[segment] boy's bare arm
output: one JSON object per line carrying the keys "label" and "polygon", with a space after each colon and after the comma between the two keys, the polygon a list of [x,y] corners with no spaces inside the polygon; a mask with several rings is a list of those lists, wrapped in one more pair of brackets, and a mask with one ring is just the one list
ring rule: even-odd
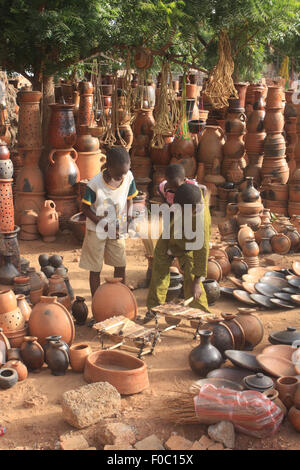
{"label": "boy's bare arm", "polygon": [[104,218],[107,214],[103,216],[98,216],[91,210],[90,206],[84,203],[82,205],[82,211],[86,217],[96,224]]}

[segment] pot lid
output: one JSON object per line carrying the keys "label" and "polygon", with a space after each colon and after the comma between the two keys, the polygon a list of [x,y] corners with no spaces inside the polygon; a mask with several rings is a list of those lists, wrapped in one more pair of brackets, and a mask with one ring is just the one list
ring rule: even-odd
{"label": "pot lid", "polygon": [[286,330],[281,331],[272,333],[269,336],[271,339],[279,343],[284,344],[292,345],[293,342],[296,341],[300,340],[300,331],[299,331],[294,327],[289,326]]}
{"label": "pot lid", "polygon": [[263,390],[273,387],[273,380],[269,377],[265,375],[262,373],[257,373],[257,374],[245,377],[244,380],[246,386]]}

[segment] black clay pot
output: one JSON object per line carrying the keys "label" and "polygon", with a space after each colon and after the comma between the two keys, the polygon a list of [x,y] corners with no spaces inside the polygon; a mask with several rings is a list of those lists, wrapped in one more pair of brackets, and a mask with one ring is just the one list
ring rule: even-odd
{"label": "black clay pot", "polygon": [[238,242],[233,241],[232,242],[228,242],[228,245],[225,250],[226,253],[231,264],[231,261],[232,263],[234,257],[238,258],[242,258],[243,256],[242,252],[237,243]]}
{"label": "black clay pot", "polygon": [[76,300],[73,302],[72,307],[72,314],[75,319],[77,324],[80,325],[84,325],[86,321],[88,314],[88,308],[86,304],[85,303],[85,298],[78,296],[76,296]]}
{"label": "black clay pot", "polygon": [[176,286],[183,281],[183,277],[182,274],[173,272],[170,272],[170,282],[169,287],[174,287]]}
{"label": "black clay pot", "polygon": [[219,368],[223,361],[222,356],[218,349],[211,344],[211,338],[213,334],[211,330],[199,330],[200,340],[200,345],[192,350],[189,356],[189,362],[190,366],[194,373],[201,377],[205,377],[211,371],[215,369]]}
{"label": "black clay pot", "polygon": [[47,278],[50,278],[55,272],[55,268],[53,266],[47,265],[48,266],[43,266],[41,269],[41,271],[45,274]]}
{"label": "black clay pot", "polygon": [[65,375],[66,370],[68,369],[69,363],[69,356],[64,347],[64,344],[60,341],[50,341],[49,346],[46,351],[45,359],[47,364],[51,371],[52,375],[59,376]]}
{"label": "black clay pot", "polygon": [[0,371],[0,389],[8,389],[10,388],[18,382],[18,374],[16,370],[12,368],[2,368]]}
{"label": "black clay pot", "polygon": [[42,254],[40,255],[39,256],[38,261],[41,267],[44,267],[48,265],[49,263],[49,255],[47,254]]}
{"label": "black clay pot", "polygon": [[253,182],[254,178],[252,177],[246,177],[246,179],[247,185],[245,189],[244,188],[241,194],[242,198],[242,200],[245,202],[254,202],[258,200],[260,195],[259,191],[255,188]]}
{"label": "black clay pot", "polygon": [[208,304],[209,305],[214,305],[214,304],[220,297],[221,291],[220,293],[220,288],[219,283],[215,280],[210,279],[206,279],[203,283],[203,286],[205,290],[207,298]]}
{"label": "black clay pot", "polygon": [[37,341],[37,337],[33,337],[24,337],[24,341],[21,346],[21,354],[22,360],[29,370],[37,370],[41,368],[44,362],[44,351],[41,345]]}
{"label": "black clay pot", "polygon": [[166,302],[168,303],[176,299],[181,295],[182,289],[182,284],[178,282],[175,286],[171,287],[171,285],[168,289],[168,290],[166,298]]}
{"label": "black clay pot", "polygon": [[12,285],[14,281],[14,278],[20,276],[20,273],[12,262],[12,256],[8,255],[7,255],[5,256],[4,257],[4,263],[5,264],[0,267],[0,283],[6,285]]}
{"label": "black clay pot", "polygon": [[62,337],[60,336],[53,336],[55,335],[47,337],[46,336],[46,341],[47,341],[43,347],[45,355],[45,361],[47,364],[46,359],[46,352],[50,345],[50,343],[59,341],[62,343],[63,347],[69,356],[70,350],[70,349],[68,345],[65,341],[61,340]]}
{"label": "black clay pot", "polygon": [[49,259],[49,264],[55,268],[57,268],[61,266],[63,262],[63,258],[59,255],[52,255]]}

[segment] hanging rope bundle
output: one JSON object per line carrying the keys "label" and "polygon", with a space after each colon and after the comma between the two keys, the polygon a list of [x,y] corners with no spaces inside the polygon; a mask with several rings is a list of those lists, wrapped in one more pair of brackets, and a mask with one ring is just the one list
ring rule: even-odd
{"label": "hanging rope bundle", "polygon": [[189,131],[187,118],[186,105],[186,71],[185,71],[183,76],[182,91],[181,105],[180,114],[180,121],[175,135],[175,139],[180,140],[190,140],[191,136]]}
{"label": "hanging rope bundle", "polygon": [[179,120],[179,110],[176,98],[176,92],[173,90],[171,70],[168,62],[164,62],[162,66],[160,92],[153,137],[151,143],[151,147],[161,148],[165,145],[164,136],[169,136],[173,135],[177,128]]}
{"label": "hanging rope bundle", "polygon": [[221,31],[220,36],[218,49],[219,53],[219,57],[217,65],[213,69],[204,92],[206,96],[210,98],[213,107],[217,109],[227,107],[229,104],[227,99],[231,97],[238,98],[238,95],[233,83],[232,76],[234,69],[234,62],[231,55],[231,48],[229,39],[225,31]]}
{"label": "hanging rope bundle", "polygon": [[117,74],[114,75],[113,83],[112,106],[111,111],[112,109],[111,116],[111,125],[108,129],[105,135],[103,143],[109,147],[111,147],[115,145],[117,141],[121,146],[126,147],[127,143],[122,137],[120,133],[119,124],[119,109],[118,111],[119,105],[118,95],[117,80]]}

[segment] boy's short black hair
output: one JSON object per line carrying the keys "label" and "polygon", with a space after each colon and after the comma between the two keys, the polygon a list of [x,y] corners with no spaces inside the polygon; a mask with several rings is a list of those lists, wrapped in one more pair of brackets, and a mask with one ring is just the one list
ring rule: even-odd
{"label": "boy's short black hair", "polygon": [[185,170],[183,166],[179,164],[170,164],[172,165],[168,165],[165,171],[165,175],[167,179],[172,181],[177,178],[184,179],[186,175],[185,174]]}
{"label": "boy's short black hair", "polygon": [[195,185],[193,185],[189,183],[185,183],[178,187],[178,188],[175,193],[174,199],[174,203],[180,204],[182,207],[185,203],[186,204],[196,205],[202,201],[202,197],[201,190]]}
{"label": "boy's short black hair", "polygon": [[129,154],[126,149],[122,146],[116,146],[108,149],[106,153],[106,165],[111,167],[118,166],[119,166],[130,163],[130,158]]}

